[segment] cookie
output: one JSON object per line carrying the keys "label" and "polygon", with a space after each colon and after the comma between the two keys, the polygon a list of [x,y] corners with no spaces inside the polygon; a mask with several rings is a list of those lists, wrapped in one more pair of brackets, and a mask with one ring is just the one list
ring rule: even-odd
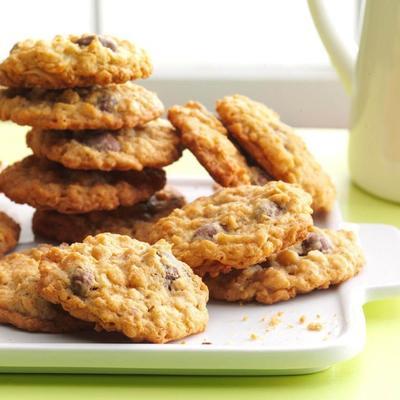
{"label": "cookie", "polygon": [[18,243],[19,238],[21,229],[19,225],[11,218],[6,214],[4,212],[0,212],[0,256],[6,253],[14,248]]}
{"label": "cookie", "polygon": [[61,332],[72,332],[84,329],[89,329],[91,325],[83,321],[73,318],[59,307],[48,302],[39,296],[38,291],[39,269],[38,271],[40,257],[51,247],[45,245],[38,248],[27,250],[23,252],[10,254],[0,259],[0,323],[10,324],[20,329],[35,332],[48,332],[52,333]]}
{"label": "cookie", "polygon": [[82,87],[120,83],[135,79],[147,78],[152,72],[152,66],[149,56],[143,49],[128,41],[109,36],[93,35],[86,34],[82,35],[70,35],[65,37],[58,35],[51,40],[36,40],[30,39],[16,43],[11,50],[8,57],[0,64],[0,85],[11,87],[36,87],[50,89]]}
{"label": "cookie", "polygon": [[264,105],[241,95],[227,96],[217,102],[217,110],[224,124],[228,130],[237,140],[244,149],[255,159],[257,163],[265,169],[268,174],[277,180],[282,180],[289,183],[297,183],[314,198],[312,206],[315,212],[326,212],[332,209],[335,199],[335,188],[329,176],[325,173],[309,151],[301,138],[294,133],[293,129],[282,123],[277,114]]}
{"label": "cookie", "polygon": [[363,253],[357,242],[355,234],[349,231],[335,231],[324,229],[313,228],[306,239],[302,242],[271,257],[264,263],[258,264],[243,270],[234,270],[227,274],[221,274],[215,278],[207,276],[204,279],[210,291],[210,296],[215,299],[230,301],[256,301],[261,303],[270,304],[291,299],[297,295],[307,293],[319,289],[326,289],[333,285],[337,285],[351,278],[360,271],[364,263]]}
{"label": "cookie", "polygon": [[36,156],[59,162],[68,168],[86,170],[91,169],[108,171],[113,170],[135,170],[140,171],[147,167],[160,168],[168,165],[177,160],[181,154],[180,140],[175,130],[166,120],[159,119],[137,128],[127,128],[116,131],[101,130],[97,131],[59,131],[43,130],[35,128],[30,131],[27,136],[27,144],[32,150]]}
{"label": "cookie", "polygon": [[259,169],[251,168],[234,144],[229,140],[227,131],[220,121],[203,106],[200,103],[191,101],[184,106],[175,106],[169,109],[168,113],[168,117],[170,121],[181,134],[181,138],[183,145],[189,149],[217,183],[225,187],[231,187],[251,184],[266,183],[263,173]]}
{"label": "cookie", "polygon": [[166,178],[164,170],[156,169],[146,169],[140,172],[132,171],[121,172],[117,171],[108,172],[96,171],[81,171],[69,170],[58,164],[32,156],[28,157],[10,166],[0,173],[0,190],[5,193],[7,197],[18,203],[26,203],[38,209],[53,209],[63,213],[84,213],[96,210],[111,210],[121,206],[130,206],[147,199],[153,194],[164,187]]}
{"label": "cookie", "polygon": [[107,233],[88,237],[82,243],[76,243],[66,247],[54,247],[42,259],[40,265],[40,294],[49,301],[60,305],[73,316],[83,320],[94,322],[97,329],[121,332],[135,342],[145,342],[163,343],[203,331],[208,321],[206,305],[208,298],[207,288],[198,276],[185,264],[177,260],[170,251],[170,245],[163,240],[152,246],[123,235]]}
{"label": "cookie", "polygon": [[174,210],[170,215],[159,220],[154,226],[150,234],[150,241],[154,242],[162,238],[173,244],[173,252],[177,258],[195,268],[218,267],[218,264],[228,267],[245,268],[264,260],[272,254],[303,239],[312,223],[311,210],[311,197],[300,188],[283,182],[275,181],[262,186],[242,186],[222,189],[208,197],[201,197],[181,209]]}
{"label": "cookie", "polygon": [[51,210],[38,210],[34,213],[32,223],[32,229],[35,234],[43,238],[54,241],[71,243],[81,241],[87,236],[107,232],[127,235],[142,241],[148,241],[149,235],[153,225],[157,220],[169,214],[173,209],[182,207],[185,203],[184,197],[176,191],[170,188],[165,188],[152,196],[149,200],[130,207],[120,207],[111,211],[96,211],[84,214],[65,215]]}
{"label": "cookie", "polygon": [[164,111],[163,105],[156,94],[140,86],[128,82],[120,85],[110,85],[105,87],[95,86],[88,88],[79,88],[60,90],[26,89],[0,89],[0,120],[10,120],[21,125],[28,125],[43,129],[67,130],[106,129],[115,130],[125,128],[132,128],[146,123],[159,117]]}

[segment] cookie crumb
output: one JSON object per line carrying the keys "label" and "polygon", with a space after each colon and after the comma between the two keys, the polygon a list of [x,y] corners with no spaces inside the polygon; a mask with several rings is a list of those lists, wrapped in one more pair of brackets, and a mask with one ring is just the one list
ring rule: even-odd
{"label": "cookie crumb", "polygon": [[180,344],[185,345],[186,343],[186,341],[181,341]]}
{"label": "cookie crumb", "polygon": [[306,320],[306,319],[305,315],[304,315],[300,316],[300,317],[298,321],[299,324],[304,324]]}
{"label": "cookie crumb", "polygon": [[279,312],[275,314],[271,317],[271,318],[269,322],[269,326],[274,328],[280,324],[281,323],[281,319],[280,318],[283,314],[283,312]]}
{"label": "cookie crumb", "polygon": [[288,324],[287,327],[288,329],[292,329],[294,327],[293,324]]}
{"label": "cookie crumb", "polygon": [[307,330],[312,331],[321,331],[322,329],[322,324],[318,322],[312,322],[307,325]]}
{"label": "cookie crumb", "polygon": [[243,321],[247,321],[248,320],[248,316],[246,315],[244,315],[241,320]]}
{"label": "cookie crumb", "polygon": [[316,314],[316,318],[319,319],[320,319],[320,314]]}
{"label": "cookie crumb", "polygon": [[205,345],[210,345],[213,343],[209,341],[204,341],[200,344]]}
{"label": "cookie crumb", "polygon": [[250,340],[252,340],[253,341],[258,339],[258,337],[255,333],[251,333],[250,336]]}

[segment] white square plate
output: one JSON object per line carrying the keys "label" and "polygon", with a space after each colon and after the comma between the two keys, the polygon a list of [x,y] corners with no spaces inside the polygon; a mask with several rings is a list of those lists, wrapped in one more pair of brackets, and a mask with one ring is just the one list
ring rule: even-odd
{"label": "white square plate", "polygon": [[[209,303],[210,321],[205,332],[178,342],[161,345],[132,343],[118,335],[89,332],[76,334],[50,334],[28,333],[0,324],[0,371],[4,372],[105,373],[164,374],[208,374],[255,375],[309,373],[324,369],[339,361],[350,358],[362,350],[365,340],[365,321],[361,306],[367,301],[400,293],[400,262],[395,251],[400,245],[400,233],[396,228],[382,225],[350,225],[357,230],[367,259],[366,266],[358,276],[336,288],[311,293],[286,302],[270,306],[255,304],[244,305],[215,302]],[[34,245],[30,224],[32,212],[31,207],[16,205],[2,196],[0,200],[0,209],[5,210],[23,225],[21,248]],[[212,181],[208,179],[183,179],[175,178],[169,182],[182,191],[189,201],[195,198],[212,192]],[[343,226],[337,207],[326,219],[317,221],[319,226],[337,228]],[[309,322],[319,322],[323,329],[311,332],[307,327]],[[305,323],[298,322],[303,315]]]}

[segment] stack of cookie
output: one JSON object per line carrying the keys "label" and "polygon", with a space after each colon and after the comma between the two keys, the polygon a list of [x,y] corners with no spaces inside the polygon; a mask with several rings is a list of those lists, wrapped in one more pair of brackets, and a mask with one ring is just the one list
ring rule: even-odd
{"label": "stack of cookie", "polygon": [[253,301],[270,304],[286,300],[317,289],[324,289],[348,280],[360,271],[364,262],[362,251],[358,245],[355,234],[351,231],[322,229],[313,226],[311,203],[313,198],[298,186],[278,181],[272,181],[262,186],[252,185],[221,189],[211,196],[200,198],[156,222],[150,234],[150,242],[156,242],[162,238],[170,242],[175,256],[192,267],[195,273],[201,276],[208,287],[211,299],[246,302]]}
{"label": "stack of cookie", "polygon": [[28,40],[15,44],[9,56],[0,66],[0,84],[9,87],[0,90],[0,119],[32,126],[27,136],[27,143],[34,154],[7,168],[0,174],[0,190],[16,202],[29,204],[37,209],[33,222],[34,232],[49,239],[72,242],[82,240],[84,236],[108,230],[136,235],[135,220],[153,220],[182,204],[183,198],[171,191],[162,191],[166,181],[165,172],[161,169],[181,156],[180,140],[171,124],[160,117],[164,110],[157,95],[133,83],[133,79],[146,78],[152,73],[152,66],[146,51],[127,41],[98,35],[56,36],[52,41]]}
{"label": "stack of cookie", "polygon": [[157,222],[152,230],[150,241],[156,241],[163,237],[173,244],[173,251],[177,258],[188,263],[198,275],[202,276],[209,289],[211,298],[229,301],[256,301],[268,304],[290,299],[300,293],[304,293],[338,284],[350,278],[359,272],[363,264],[363,255],[352,232],[321,229],[313,225],[311,213],[326,213],[332,209],[335,199],[335,189],[333,183],[308,150],[302,139],[289,127],[281,122],[279,116],[265,105],[241,95],[233,95],[217,101],[217,110],[220,120],[199,103],[190,102],[183,106],[173,106],[167,116],[180,133],[182,142],[197,158],[219,185],[230,188],[220,190],[211,197],[199,199]]}

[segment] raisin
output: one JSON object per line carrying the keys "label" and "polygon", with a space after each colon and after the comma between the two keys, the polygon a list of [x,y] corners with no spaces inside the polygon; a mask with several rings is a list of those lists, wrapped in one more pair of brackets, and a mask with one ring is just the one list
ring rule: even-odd
{"label": "raisin", "polygon": [[332,245],[328,239],[323,235],[315,232],[311,232],[308,236],[302,243],[302,251],[300,255],[307,255],[309,252],[314,250],[324,252],[322,253],[326,253],[328,252],[332,249]]}
{"label": "raisin", "polygon": [[118,140],[111,134],[107,132],[102,132],[104,133],[86,134],[89,136],[83,138],[81,141],[85,145],[102,152],[110,151],[114,151],[116,152],[121,150],[121,146]]}
{"label": "raisin", "polygon": [[105,94],[99,98],[98,102],[98,106],[101,111],[108,112],[112,112],[114,108],[114,107],[117,103],[116,99],[108,94]]}
{"label": "raisin", "polygon": [[76,295],[80,297],[85,297],[89,294],[90,290],[94,288],[95,284],[95,280],[92,271],[85,269],[81,267],[77,267],[70,277],[70,285],[72,292]]}
{"label": "raisin", "polygon": [[213,240],[213,239],[215,235],[223,230],[221,226],[218,222],[214,222],[202,226],[198,229],[195,232],[192,238],[192,240]]}

